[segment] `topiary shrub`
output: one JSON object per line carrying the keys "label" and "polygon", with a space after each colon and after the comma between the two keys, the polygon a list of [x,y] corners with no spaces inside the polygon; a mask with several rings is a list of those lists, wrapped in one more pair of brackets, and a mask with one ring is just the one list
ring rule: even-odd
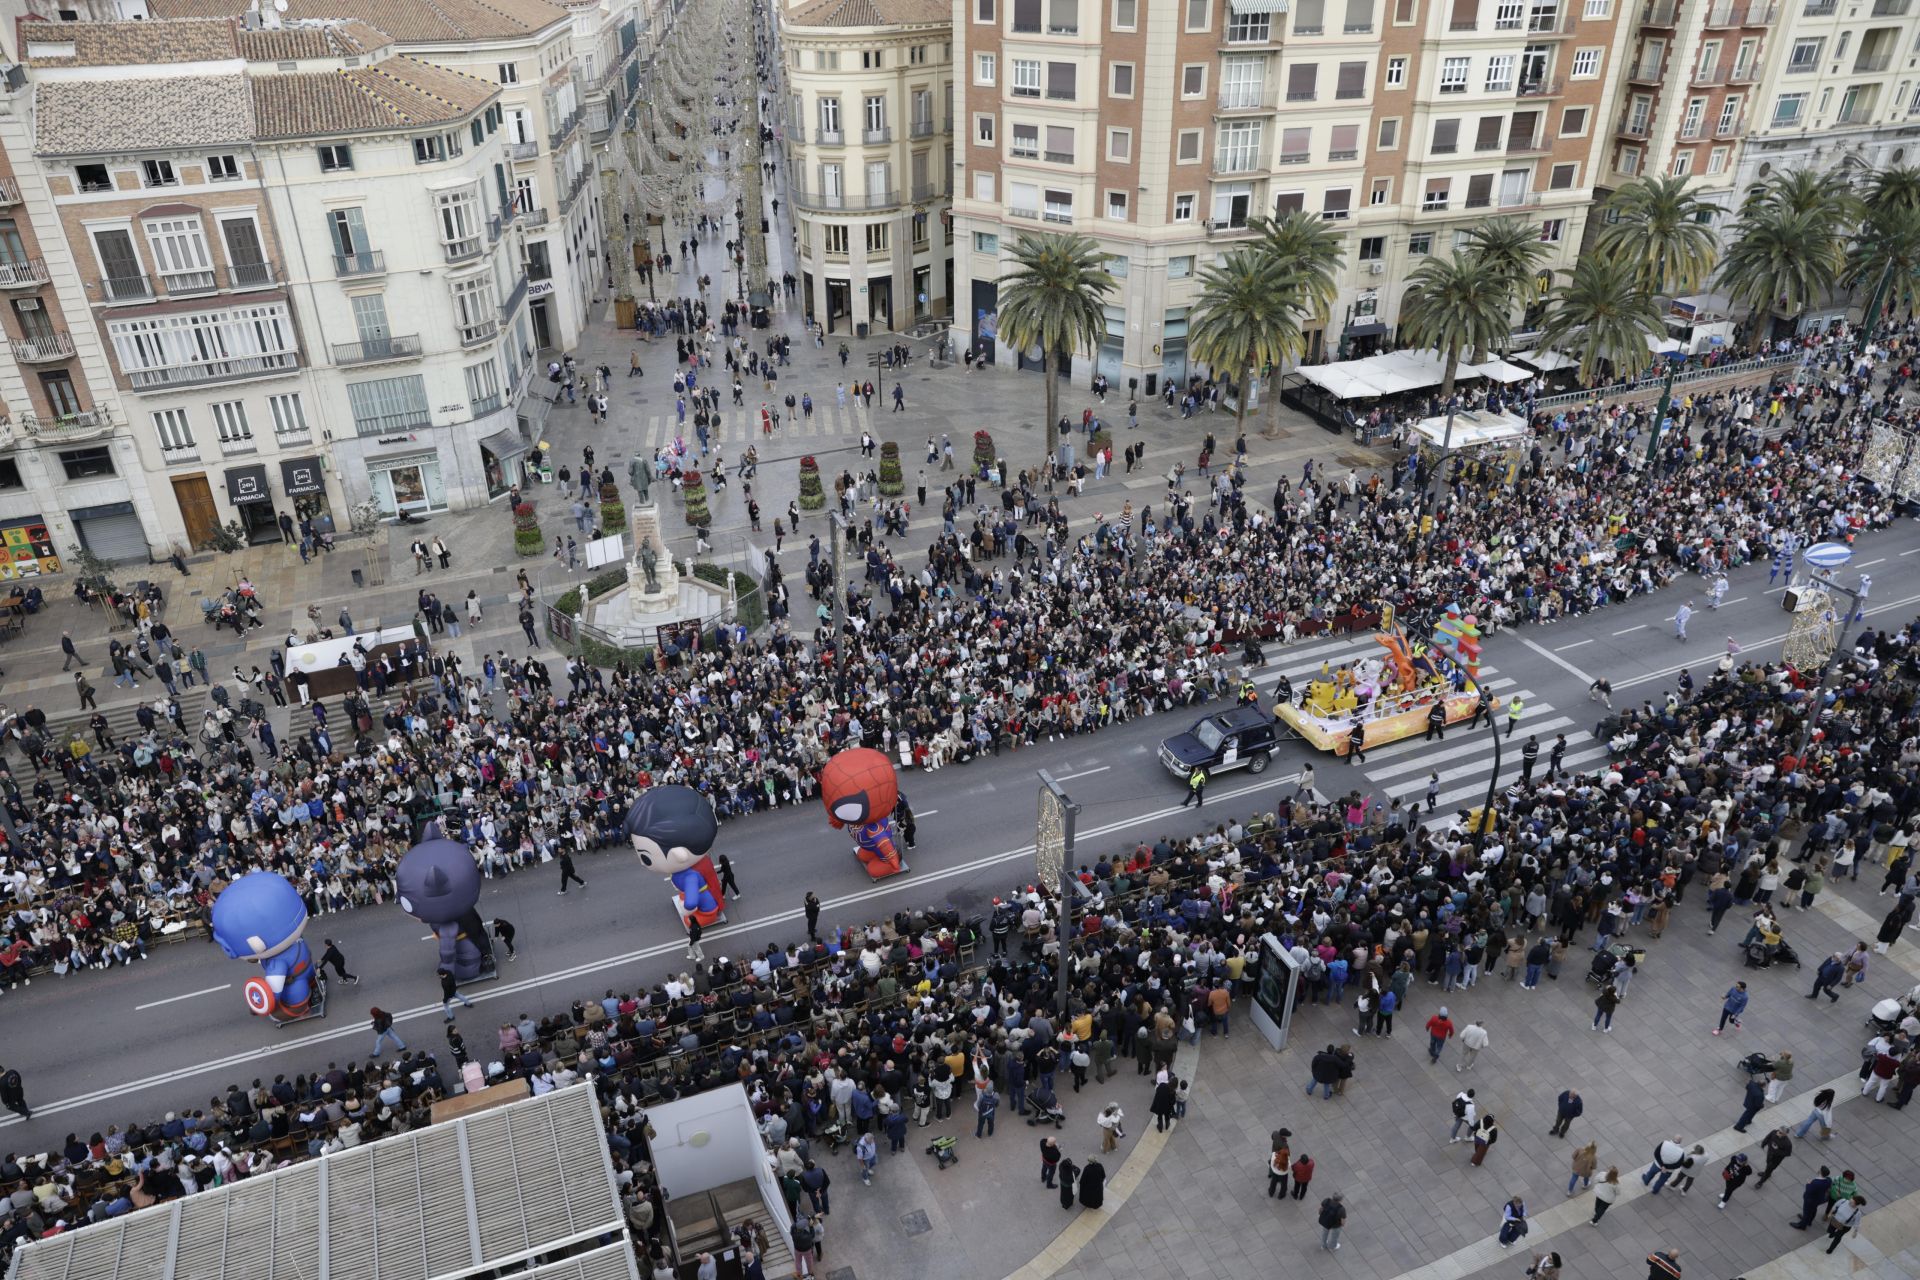
{"label": "topiary shrub", "polygon": [[798,503],[803,510],[816,511],[823,509],[827,500],[822,483],[818,463],[812,455],[806,455],[799,459],[799,488]]}
{"label": "topiary shrub", "polygon": [[1088,456],[1090,460],[1112,445],[1112,433],[1104,429],[1094,432],[1089,442]]}
{"label": "topiary shrub", "polygon": [[544,549],[544,539],[536,519],[533,506],[527,503],[520,503],[513,511],[515,530],[515,549],[520,556],[538,556]]}
{"label": "topiary shrub", "polygon": [[976,469],[994,466],[996,459],[996,454],[993,441],[989,432],[983,429],[974,431],[973,463]]}
{"label": "topiary shrub", "polygon": [[608,481],[601,484],[599,493],[602,529],[609,536],[624,531],[626,523],[625,507],[616,481]]}
{"label": "topiary shrub", "polygon": [[881,494],[890,497],[898,497],[904,492],[905,486],[897,442],[888,441],[881,444],[878,474],[878,489]]}
{"label": "topiary shrub", "polygon": [[706,527],[711,523],[704,480],[698,470],[691,469],[682,472],[682,489],[685,505],[684,513],[688,524],[697,529]]}

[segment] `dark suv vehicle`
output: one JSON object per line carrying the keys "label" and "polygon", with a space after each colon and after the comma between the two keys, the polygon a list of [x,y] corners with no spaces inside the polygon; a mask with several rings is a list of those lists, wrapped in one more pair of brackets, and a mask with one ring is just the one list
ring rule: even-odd
{"label": "dark suv vehicle", "polygon": [[1245,767],[1256,775],[1265,771],[1277,740],[1276,722],[1257,706],[1243,705],[1203,717],[1185,732],[1163,740],[1158,756],[1168,771],[1184,781],[1195,766],[1202,766],[1212,773]]}

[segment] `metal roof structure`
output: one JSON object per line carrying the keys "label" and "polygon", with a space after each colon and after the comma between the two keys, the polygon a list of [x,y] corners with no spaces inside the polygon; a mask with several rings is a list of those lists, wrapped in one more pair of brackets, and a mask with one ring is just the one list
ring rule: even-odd
{"label": "metal roof structure", "polygon": [[[617,1234],[616,1251],[630,1253],[618,1192],[592,1086],[584,1084],[363,1145],[23,1246],[16,1252],[9,1280],[453,1280]],[[631,1280],[635,1273],[594,1251],[527,1273],[545,1280]]]}

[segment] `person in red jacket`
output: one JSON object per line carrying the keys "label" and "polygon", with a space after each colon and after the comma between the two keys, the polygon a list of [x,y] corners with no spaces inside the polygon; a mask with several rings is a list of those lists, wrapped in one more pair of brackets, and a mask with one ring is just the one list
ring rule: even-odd
{"label": "person in red jacket", "polygon": [[1448,1011],[1444,1006],[1425,1024],[1429,1035],[1429,1055],[1430,1063],[1437,1063],[1446,1043],[1454,1034],[1454,1025],[1448,1016]]}
{"label": "person in red jacket", "polygon": [[1310,1157],[1303,1153],[1291,1165],[1293,1184],[1290,1198],[1296,1201],[1304,1199],[1314,1172],[1314,1163]]}

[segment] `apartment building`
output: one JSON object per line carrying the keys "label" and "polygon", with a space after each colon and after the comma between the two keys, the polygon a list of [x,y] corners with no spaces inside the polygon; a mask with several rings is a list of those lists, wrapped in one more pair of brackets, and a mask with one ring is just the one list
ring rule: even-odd
{"label": "apartment building", "polygon": [[1767,37],[1769,44],[1762,80],[1752,91],[1753,108],[1736,162],[1738,191],[1773,173],[1806,167],[1871,169],[1920,163],[1920,6],[1913,0],[1780,0]]}
{"label": "apartment building", "polygon": [[1781,39],[1775,23],[1781,5],[1774,0],[1641,0],[1634,14],[1634,41],[1620,74],[1623,85],[1608,168],[1600,183],[1603,193],[1637,176],[1660,174],[1693,178],[1692,191],[1725,210],[1735,209],[1743,183],[1738,182],[1741,142],[1755,122],[1754,103]]}
{"label": "apartment building", "polygon": [[[1000,362],[1024,363],[1021,354],[997,349],[996,288],[1008,243],[1026,229],[1071,228],[1097,237],[1121,286],[1108,308],[1106,339],[1093,357],[1076,360],[1076,378],[1098,371],[1149,393],[1191,372],[1185,332],[1200,273],[1235,244],[1250,241],[1252,217],[1302,209],[1349,230],[1338,298],[1325,326],[1310,332],[1309,354],[1362,354],[1392,330],[1406,276],[1423,255],[1450,252],[1473,222],[1502,213],[1532,219],[1553,251],[1546,270],[1571,264],[1585,226],[1626,29],[1613,0],[1095,0],[962,0],[953,27],[965,98],[956,138],[957,342],[972,343]],[[1034,153],[1028,142],[1036,130],[1059,143]]]}
{"label": "apartment building", "polygon": [[[948,313],[954,285],[952,234],[947,212],[953,176],[953,51],[949,0],[807,0],[779,17],[787,92],[779,141],[795,221],[805,309],[831,332],[886,332]],[[1038,134],[1030,140],[1038,156]]]}
{"label": "apartment building", "polygon": [[[356,19],[387,34],[396,53],[497,85],[511,158],[510,192],[527,228],[528,271],[535,287],[528,307],[536,349],[569,350],[580,340],[594,297],[605,298],[605,245],[586,110],[590,95],[603,104],[609,87],[605,74],[590,77],[574,51],[576,29],[598,32],[618,13],[632,11],[630,0],[622,0],[604,17],[593,3],[568,6],[541,0],[437,0],[431,4],[397,3],[393,0],[289,0],[281,16],[288,22]],[[261,10],[261,0],[146,0],[155,18],[238,17]]]}

